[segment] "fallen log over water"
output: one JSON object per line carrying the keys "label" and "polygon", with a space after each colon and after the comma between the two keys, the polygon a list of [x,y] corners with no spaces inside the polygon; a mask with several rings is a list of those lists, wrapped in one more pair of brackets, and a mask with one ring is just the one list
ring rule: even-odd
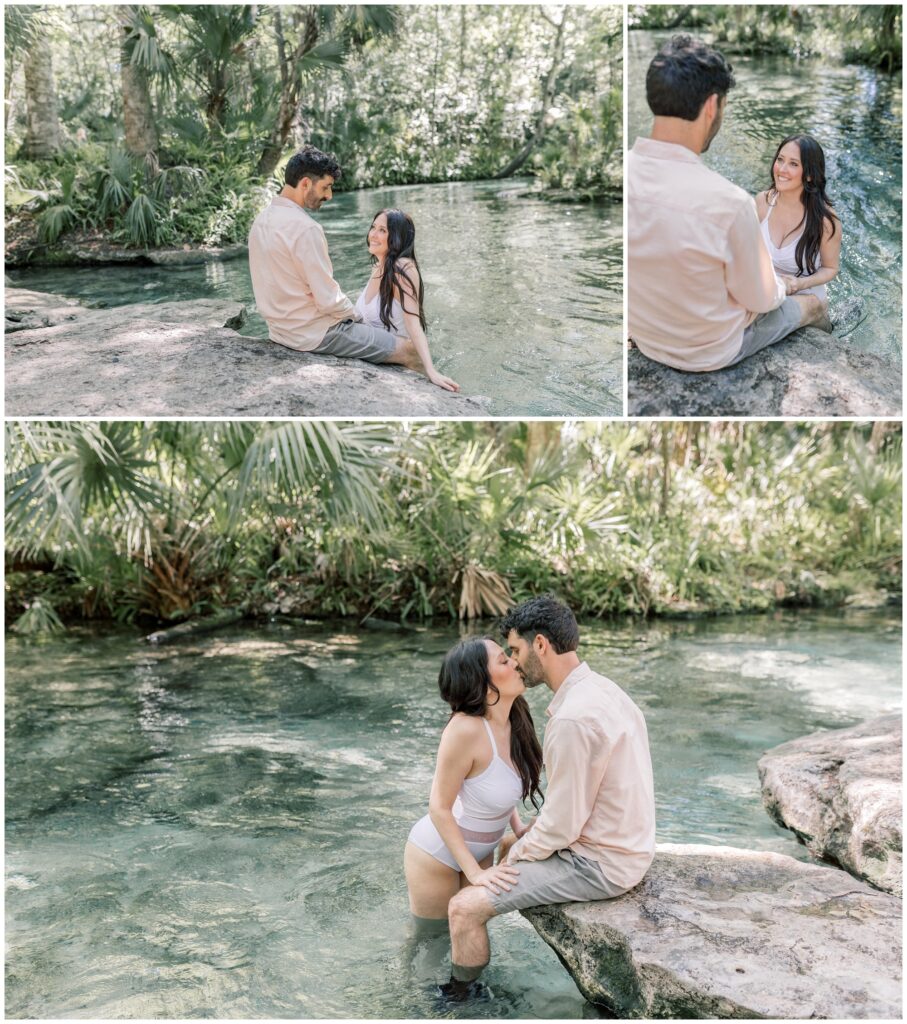
{"label": "fallen log over water", "polygon": [[214,616],[189,620],[172,627],[149,634],[144,637],[145,642],[157,645],[169,643],[190,636],[194,636],[213,632],[236,623],[244,617],[242,612],[234,609]]}

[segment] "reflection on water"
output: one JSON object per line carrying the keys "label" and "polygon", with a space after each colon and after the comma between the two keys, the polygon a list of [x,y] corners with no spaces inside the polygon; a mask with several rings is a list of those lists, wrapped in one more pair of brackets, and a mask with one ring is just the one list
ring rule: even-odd
{"label": "reflection on water", "polygon": [[[132,635],[83,632],[32,646],[12,637],[7,645],[7,1015],[17,1017],[438,1017],[430,989],[448,967],[444,944],[421,948],[413,961],[406,948],[407,904],[400,857],[408,829],[425,811],[439,732],[447,718],[435,687],[440,656],[456,638],[455,630],[427,630],[393,636],[301,623],[237,629],[158,650],[138,644]],[[816,729],[843,726],[900,706],[901,622],[895,614],[850,612],[846,616],[789,614],[659,626],[589,625],[583,628],[585,658],[626,688],[646,714],[654,760],[659,840],[730,845],[807,856],[787,832],[773,825],[761,805],[755,762],[766,748]],[[459,1017],[574,1018],[593,1015],[553,953],[518,914],[492,923],[493,963],[487,974],[496,1000],[460,1011]],[[527,694],[540,730],[549,692],[542,687]]]}
{"label": "reflection on water", "polygon": [[[518,196],[523,181],[421,185],[368,190],[338,195],[316,215],[326,231],[336,279],[354,300],[370,273],[364,236],[375,212],[396,205],[413,215],[417,230],[417,251],[424,278],[430,347],[438,369],[458,380],[466,393],[489,396],[494,415],[621,415],[622,211],[620,206],[546,202]],[[10,272],[9,278],[18,286],[116,305],[220,297],[235,299],[252,309],[254,301],[246,258],[176,270],[154,267],[40,268]],[[256,312],[242,333],[267,337],[267,328]]]}
{"label": "reflection on water", "polygon": [[[864,297],[868,318],[841,342],[889,359],[896,374],[900,375],[902,322],[901,297],[902,226],[902,78],[854,65],[838,66],[815,61],[773,56],[748,57],[733,55],[730,59],[738,85],[730,92],[722,128],[703,158],[704,163],[753,194],[771,185],[769,169],[778,142],[797,131],[816,136],[826,153],[828,191],[844,227],[841,273],[828,287],[831,307],[855,295]],[[668,32],[635,31],[630,33],[628,72],[629,143],[649,132],[652,117],[645,100],[645,73],[652,56],[669,36]]]}

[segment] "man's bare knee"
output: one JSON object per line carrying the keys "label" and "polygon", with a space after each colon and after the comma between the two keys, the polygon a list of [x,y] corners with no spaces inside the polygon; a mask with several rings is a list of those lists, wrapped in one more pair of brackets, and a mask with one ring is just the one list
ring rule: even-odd
{"label": "man's bare knee", "polygon": [[448,916],[452,927],[468,923],[483,923],[494,915],[494,910],[483,888],[470,886],[461,890],[452,897],[448,905]]}

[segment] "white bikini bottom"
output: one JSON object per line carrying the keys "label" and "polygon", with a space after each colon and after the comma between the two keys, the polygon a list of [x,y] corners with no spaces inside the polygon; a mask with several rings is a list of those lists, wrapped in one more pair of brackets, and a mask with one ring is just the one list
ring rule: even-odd
{"label": "white bikini bottom", "polygon": [[[408,838],[410,842],[457,872],[462,870],[447,847],[429,815],[425,815],[412,828]],[[482,833],[460,827],[468,849],[479,863],[495,851],[501,841],[507,826],[496,832]]]}

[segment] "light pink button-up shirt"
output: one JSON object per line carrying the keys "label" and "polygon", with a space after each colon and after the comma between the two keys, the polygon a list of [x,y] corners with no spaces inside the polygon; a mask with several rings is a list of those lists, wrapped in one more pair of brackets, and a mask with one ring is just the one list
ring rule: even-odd
{"label": "light pink button-up shirt", "polygon": [[311,351],[318,346],[329,329],[345,319],[358,319],[350,299],[344,294],[335,280],[323,229],[305,210],[288,198],[277,196],[254,221],[249,234],[249,263],[257,310],[268,323],[270,340],[300,351]]}
{"label": "light pink button-up shirt", "polygon": [[653,776],[645,720],[640,710],[618,685],[593,671],[584,661],[566,677],[549,705],[543,752],[547,781],[544,805],[532,829],[510,849],[509,861],[538,861],[568,848],[580,856],[597,861],[608,881],[628,889],[639,882],[653,860],[655,844],[655,812]]}
{"label": "light pink button-up shirt", "polygon": [[744,330],[758,315],[779,307],[786,297],[785,285],[777,278],[760,231],[754,200],[745,191],[705,166],[697,155],[682,145],[638,137],[628,157],[626,187],[628,227],[628,299],[630,336],[646,357],[685,371],[711,371],[729,365],[740,352]]}

